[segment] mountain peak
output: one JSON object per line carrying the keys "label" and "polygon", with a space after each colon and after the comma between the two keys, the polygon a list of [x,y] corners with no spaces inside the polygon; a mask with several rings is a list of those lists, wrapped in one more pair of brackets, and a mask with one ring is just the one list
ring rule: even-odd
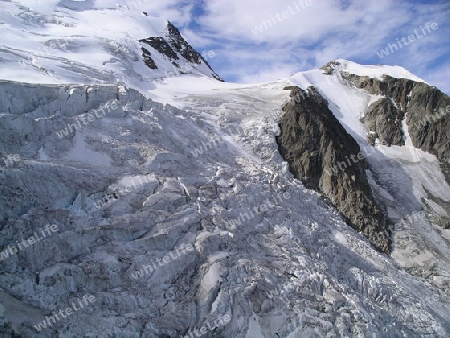
{"label": "mountain peak", "polygon": [[[172,70],[165,73],[169,76],[174,73],[177,74],[193,74],[197,70],[220,81],[223,81],[212,69],[208,63],[201,54],[196,51],[182,36],[178,29],[169,21],[167,21],[167,32],[163,37],[157,36],[139,40],[139,41],[148,46],[142,46],[142,55],[148,67],[154,70],[159,68],[151,56],[152,53],[158,53],[163,55],[164,59],[170,62],[172,66]],[[152,52],[148,50],[152,48]]]}
{"label": "mountain peak", "polygon": [[80,2],[63,1],[49,3],[41,7],[29,8],[26,1],[3,3],[4,9],[0,14],[0,21],[4,23],[2,27],[2,43],[4,47],[0,52],[0,78],[31,83],[63,83],[95,84],[116,83],[133,87],[140,87],[165,78],[187,74],[210,77],[223,81],[212,69],[204,57],[188,44],[179,31],[172,23],[144,12],[125,7],[103,7],[99,4],[90,1]]}
{"label": "mountain peak", "polygon": [[333,70],[361,76],[367,76],[370,78],[376,78],[382,81],[385,74],[394,78],[404,78],[412,80],[418,82],[425,82],[424,80],[418,77],[410,72],[404,68],[400,66],[380,65],[362,65],[355,62],[343,59],[337,59],[329,62],[325,65],[319,68],[326,71],[326,73],[331,74]]}

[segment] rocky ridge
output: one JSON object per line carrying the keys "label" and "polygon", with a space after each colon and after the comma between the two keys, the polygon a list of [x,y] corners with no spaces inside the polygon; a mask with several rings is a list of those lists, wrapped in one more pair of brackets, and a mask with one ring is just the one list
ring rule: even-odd
{"label": "rocky ridge", "polygon": [[[401,123],[405,117],[408,128],[408,132],[415,147],[436,155],[439,160],[447,163],[450,158],[450,97],[435,87],[430,86],[426,83],[413,81],[408,79],[394,78],[385,74],[382,80],[372,77],[356,75],[341,71],[341,76],[357,88],[363,89],[372,94],[385,96],[369,106],[362,119],[368,129],[371,142],[378,138],[382,144],[393,145],[404,145],[404,136]],[[332,74],[335,66],[339,66],[339,62],[333,61],[321,68]]]}
{"label": "rocky ridge", "polygon": [[287,87],[291,92],[291,101],[285,104],[283,108],[284,113],[280,122],[280,134],[277,138],[280,153],[284,159],[288,161],[290,170],[307,188],[314,189],[324,194],[349,221],[350,225],[356,229],[363,232],[377,248],[384,252],[389,252],[389,233],[387,224],[382,211],[373,198],[367,179],[365,171],[367,167],[364,161],[360,161],[358,155],[362,153],[359,145],[346,131],[328,108],[328,103],[312,86],[305,90],[295,87]]}
{"label": "rocky ridge", "polygon": [[[180,74],[188,74],[193,69],[193,65],[201,65],[202,63],[206,65],[212,73],[212,77],[223,82],[223,81],[212,69],[208,63],[201,54],[196,51],[192,46],[188,44],[174,25],[169,22],[167,24],[167,34],[163,37],[151,37],[139,40],[142,45],[142,55],[146,64],[150,69],[155,70],[159,68],[153,59],[149,50],[149,46],[169,60]],[[179,63],[180,58],[182,58],[189,63],[187,66],[181,66]]]}

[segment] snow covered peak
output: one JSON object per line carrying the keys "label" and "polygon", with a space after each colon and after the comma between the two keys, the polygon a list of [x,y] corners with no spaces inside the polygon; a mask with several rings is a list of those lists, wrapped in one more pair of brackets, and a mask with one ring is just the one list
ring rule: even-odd
{"label": "snow covered peak", "polygon": [[338,71],[361,76],[367,76],[371,78],[376,78],[382,81],[385,74],[394,78],[404,78],[412,80],[418,82],[425,82],[424,80],[418,77],[411,73],[407,70],[402,67],[398,66],[380,65],[361,65],[354,62],[343,59],[338,59],[327,64],[321,68],[326,70],[330,71],[334,69]]}
{"label": "snow covered peak", "polygon": [[[198,53],[182,38],[177,29],[166,20],[156,17],[155,13],[147,13],[143,4],[138,10],[131,6],[116,5],[115,1],[107,0],[93,1],[49,0],[44,3],[30,0],[22,0],[10,2],[3,2],[0,14],[0,25],[2,32],[0,54],[0,79],[12,80],[33,83],[73,83],[90,84],[117,83],[139,88],[150,87],[155,80],[185,74],[212,77],[220,80],[202,56]],[[149,43],[149,39],[158,40],[159,44]]]}

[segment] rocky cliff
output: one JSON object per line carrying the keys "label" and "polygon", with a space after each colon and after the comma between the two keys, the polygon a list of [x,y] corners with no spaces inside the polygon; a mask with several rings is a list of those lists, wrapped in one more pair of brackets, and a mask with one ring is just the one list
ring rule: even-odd
{"label": "rocky cliff", "polygon": [[[385,74],[382,79],[341,72],[341,76],[357,88],[363,89],[372,94],[385,96],[369,106],[362,119],[370,133],[369,138],[373,143],[376,138],[383,144],[404,145],[404,137],[401,124],[405,116],[409,135],[415,147],[436,155],[439,160],[447,163],[450,158],[450,97],[435,87],[430,86],[426,83],[413,81],[409,79],[395,78]],[[322,67],[332,74],[336,61]]]}
{"label": "rocky cliff", "polygon": [[377,248],[385,252],[389,252],[389,236],[387,224],[382,211],[374,200],[372,196],[365,172],[366,168],[359,145],[346,131],[328,108],[327,102],[312,86],[305,91],[295,86],[291,91],[291,100],[283,108],[284,114],[280,122],[280,134],[277,138],[280,153],[284,159],[288,161],[290,170],[306,187],[317,190],[324,194],[348,220],[351,226],[365,234]]}
{"label": "rocky cliff", "polygon": [[[169,22],[167,24],[167,34],[162,37],[151,37],[139,40],[142,45],[142,55],[146,64],[150,69],[155,70],[159,68],[156,63],[152,58],[152,54],[149,50],[149,46],[156,51],[162,56],[172,63],[174,70],[181,74],[191,73],[194,65],[206,65],[211,72],[212,77],[223,82],[223,81],[212,69],[204,57],[188,44],[174,25]],[[180,65],[180,59],[182,59],[188,64]],[[170,74],[174,73],[172,70]]]}

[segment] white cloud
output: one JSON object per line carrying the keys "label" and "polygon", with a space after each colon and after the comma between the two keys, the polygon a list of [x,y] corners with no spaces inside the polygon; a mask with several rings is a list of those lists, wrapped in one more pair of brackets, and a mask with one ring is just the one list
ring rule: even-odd
{"label": "white cloud", "polygon": [[[239,0],[230,0],[225,2],[221,0],[212,0],[205,2],[207,15],[200,19],[207,31],[214,32],[230,40],[246,40],[260,42],[278,43],[282,41],[301,41],[305,44],[320,40],[324,35],[337,32],[359,32],[359,28],[369,26],[371,21],[376,25],[380,22],[384,23],[370,28],[388,30],[394,23],[404,22],[409,19],[402,15],[393,17],[385,16],[395,8],[392,2],[384,0],[368,2],[355,1],[345,9],[336,0],[311,0],[311,5],[306,7],[305,0],[301,6],[298,1],[286,0],[270,1],[249,0],[245,1]],[[251,31],[257,26],[261,28],[258,34]],[[282,15],[283,11],[287,13],[287,18],[283,19]],[[362,25],[356,26],[358,22]],[[365,26],[361,24],[368,22]]]}
{"label": "white cloud", "polygon": [[430,85],[436,86],[437,87],[442,91],[450,95],[450,84],[449,79],[448,66],[443,66],[435,69],[431,72],[427,72],[427,76],[429,80]]}
{"label": "white cloud", "polygon": [[[443,25],[450,11],[448,6],[442,5],[430,6],[414,5],[386,0],[359,1],[355,0],[348,1],[346,6],[335,0],[312,0],[311,6],[301,6],[298,1],[286,0],[267,0],[263,2],[256,0],[228,0],[208,0],[204,5],[205,15],[198,19],[201,25],[201,31],[195,33],[207,37],[201,42],[204,47],[209,40],[221,46],[215,53],[221,56],[211,62],[226,79],[229,74],[241,81],[276,78],[293,71],[299,71],[321,66],[331,60],[339,58],[358,60],[363,63],[389,63],[403,66],[427,79],[427,74],[423,75],[424,71],[439,55],[435,52],[437,44],[442,45],[448,35],[445,28],[441,28],[415,44],[408,46],[384,59],[380,59],[376,53],[390,43],[395,43],[397,37],[406,36],[428,21],[435,21]],[[296,13],[278,21],[283,10],[295,9]],[[260,25],[259,33],[255,34],[254,27]],[[275,22],[271,28],[269,21]],[[447,44],[443,52],[449,50]],[[263,19],[267,21],[264,27]],[[227,66],[229,70],[223,71]]]}

